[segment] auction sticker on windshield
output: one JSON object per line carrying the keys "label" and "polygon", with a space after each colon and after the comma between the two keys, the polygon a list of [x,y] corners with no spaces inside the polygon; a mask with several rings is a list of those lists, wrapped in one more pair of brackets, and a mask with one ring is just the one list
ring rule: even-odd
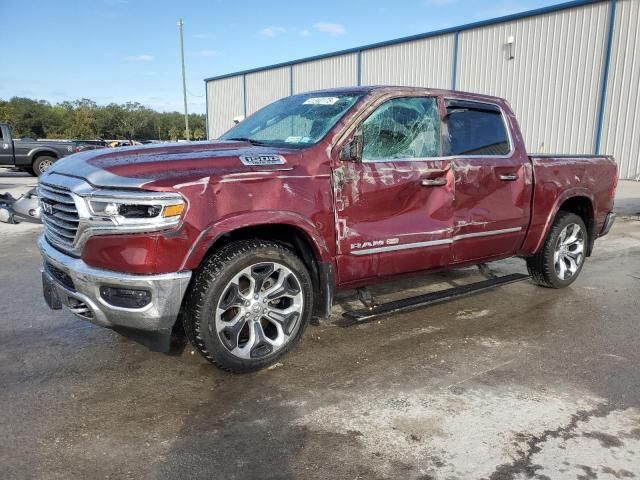
{"label": "auction sticker on windshield", "polygon": [[339,99],[338,97],[312,97],[303,102],[304,105],[333,105],[340,100]]}

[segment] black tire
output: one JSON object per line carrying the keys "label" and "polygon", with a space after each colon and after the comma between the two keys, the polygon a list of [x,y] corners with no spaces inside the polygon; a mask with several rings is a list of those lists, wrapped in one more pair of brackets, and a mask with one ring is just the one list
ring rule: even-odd
{"label": "black tire", "polygon": [[39,155],[34,161],[32,165],[32,169],[35,175],[39,177],[54,163],[58,160],[54,157],[45,155]]}
{"label": "black tire", "polygon": [[[527,265],[528,271],[535,283],[544,287],[557,289],[567,287],[575,281],[583,268],[586,257],[586,251],[589,241],[589,235],[584,222],[581,217],[573,213],[565,211],[560,211],[557,215],[546,239],[542,247],[536,254],[531,257],[527,258]],[[556,270],[556,264],[554,256],[559,245],[559,238],[562,232],[571,224],[577,225],[581,230],[584,241],[581,259],[578,263],[576,271],[567,278],[561,278],[559,274]]]}
{"label": "black tire", "polygon": [[[300,339],[311,317],[313,309],[313,292],[311,278],[307,269],[303,263],[291,249],[274,242],[259,240],[248,240],[235,242],[224,247],[207,258],[195,274],[189,291],[186,298],[182,319],[185,333],[194,346],[207,360],[220,368],[232,372],[245,372],[257,370],[272,364],[294,347]],[[251,358],[241,358],[230,352],[232,348],[239,347],[245,326],[233,333],[236,339],[228,338],[224,332],[218,333],[216,325],[216,313],[223,294],[228,294],[232,280],[245,269],[255,267],[271,263],[286,267],[294,276],[294,281],[299,287],[298,295],[302,300],[302,311],[295,320],[287,324],[287,329],[291,328],[288,340],[280,347],[274,351],[269,352],[269,346],[260,341],[263,347],[250,348]],[[251,310],[247,308],[248,315],[243,316],[240,322],[248,328],[254,328],[255,320],[243,320],[251,315]],[[261,333],[266,335],[266,329],[260,328]],[[267,320],[262,316],[258,323]],[[251,332],[258,335],[258,329]],[[254,351],[259,351],[253,359]],[[224,335],[227,345],[222,341]]]}

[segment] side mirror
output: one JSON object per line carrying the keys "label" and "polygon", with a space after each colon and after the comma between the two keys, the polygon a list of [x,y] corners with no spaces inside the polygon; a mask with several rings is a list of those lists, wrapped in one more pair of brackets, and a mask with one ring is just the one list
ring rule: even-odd
{"label": "side mirror", "polygon": [[357,129],[350,141],[347,142],[342,148],[340,154],[340,161],[358,161],[362,158],[363,142],[363,137],[361,129]]}

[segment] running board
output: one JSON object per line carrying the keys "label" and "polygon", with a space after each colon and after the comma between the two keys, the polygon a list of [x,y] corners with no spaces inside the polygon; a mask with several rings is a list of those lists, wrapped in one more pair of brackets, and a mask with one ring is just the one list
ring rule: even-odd
{"label": "running board", "polygon": [[471,295],[505,285],[525,280],[530,276],[525,274],[515,273],[460,286],[394,301],[374,306],[375,307],[343,312],[343,316],[349,322],[340,322],[339,326],[345,327],[367,322],[385,316],[395,313],[399,313],[417,309],[444,302],[453,300]]}

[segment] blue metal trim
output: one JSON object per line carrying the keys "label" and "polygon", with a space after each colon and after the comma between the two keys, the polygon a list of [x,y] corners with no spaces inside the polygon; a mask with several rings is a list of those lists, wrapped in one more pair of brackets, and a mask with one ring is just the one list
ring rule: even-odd
{"label": "blue metal trim", "polygon": [[205,84],[205,121],[206,135],[206,139],[209,140],[208,118],[208,112],[209,114],[208,107],[209,109],[208,96],[208,85],[206,81]]}
{"label": "blue metal trim", "polygon": [[361,86],[362,84],[362,52],[360,49],[357,54],[357,86]]}
{"label": "blue metal trim", "polygon": [[246,78],[246,74],[243,74],[243,114],[246,119],[247,116],[247,97]]}
{"label": "blue metal trim", "polygon": [[459,39],[459,31],[454,32],[454,48],[453,61],[452,84],[452,90],[456,90],[457,84],[458,57]]}
{"label": "blue metal trim", "polygon": [[290,95],[291,97],[294,93],[294,82],[293,69],[293,65],[290,65],[289,69],[290,91]]}
{"label": "blue metal trim", "polygon": [[521,19],[564,10],[585,5],[597,3],[611,0],[575,0],[567,2],[523,12],[476,22],[454,27],[439,30],[366,45],[333,52],[265,66],[235,72],[207,78],[204,81],[210,81],[277,68],[284,67],[346,54],[351,54],[361,51],[413,41],[472,29]]}
{"label": "blue metal trim", "polygon": [[594,153],[596,154],[600,154],[602,139],[602,134],[606,104],[606,100],[610,67],[613,44],[613,39],[615,28],[616,0],[611,0],[609,29],[608,33],[606,54],[604,62],[603,75],[600,96],[600,101],[597,124],[596,139]]}

